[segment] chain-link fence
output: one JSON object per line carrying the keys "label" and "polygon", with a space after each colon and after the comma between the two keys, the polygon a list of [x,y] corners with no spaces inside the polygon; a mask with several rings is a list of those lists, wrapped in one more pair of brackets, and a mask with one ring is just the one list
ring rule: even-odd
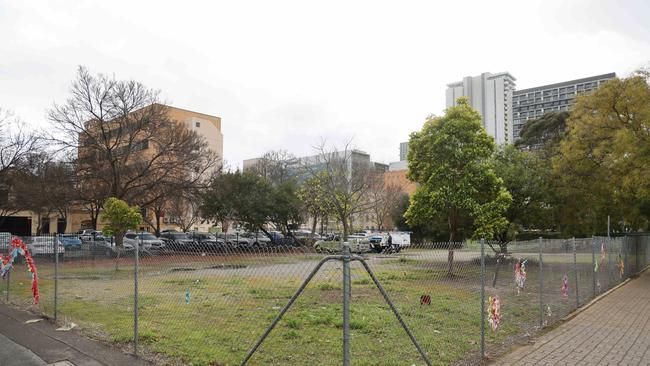
{"label": "chain-link fence", "polygon": [[[247,363],[253,365],[339,365],[344,356],[343,333],[347,327],[352,363],[364,365],[479,364],[482,351],[492,359],[518,343],[526,344],[530,337],[650,265],[650,236],[640,235],[612,238],[601,237],[559,240],[541,239],[500,245],[492,242],[425,243],[374,254],[368,245],[353,244],[350,268],[349,322],[344,320],[344,262],[338,250],[315,250],[313,246],[272,242],[263,236],[225,235],[215,238],[170,233],[164,242],[148,234],[127,235],[120,250],[108,238],[47,236],[22,238],[36,260],[41,302],[33,306],[30,273],[26,270],[24,260],[16,259],[13,270],[5,276],[2,300],[43,313],[65,326],[75,322],[85,334],[119,345],[159,364],[239,365],[281,311],[284,315]],[[360,260],[370,268],[427,358],[425,362]],[[338,257],[324,263],[303,290],[301,284],[331,254]],[[5,259],[10,252],[11,242],[0,237],[0,248]],[[284,309],[300,288],[300,294],[290,308]]]}

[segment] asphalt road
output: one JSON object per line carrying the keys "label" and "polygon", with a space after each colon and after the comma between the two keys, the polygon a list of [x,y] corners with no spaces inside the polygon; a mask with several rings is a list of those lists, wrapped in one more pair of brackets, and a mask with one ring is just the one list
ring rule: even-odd
{"label": "asphalt road", "polygon": [[24,322],[33,319],[38,319],[36,315],[0,304],[0,357],[0,365],[7,366],[55,365],[92,366],[120,366],[124,365],[147,366],[152,364],[123,353],[98,342],[88,339],[75,331],[59,332],[55,330],[55,326],[46,320],[28,324]]}
{"label": "asphalt road", "polygon": [[2,365],[7,366],[43,366],[48,364],[44,360],[39,357],[30,350],[13,341],[9,338],[1,334],[0,335],[0,360],[2,360]]}

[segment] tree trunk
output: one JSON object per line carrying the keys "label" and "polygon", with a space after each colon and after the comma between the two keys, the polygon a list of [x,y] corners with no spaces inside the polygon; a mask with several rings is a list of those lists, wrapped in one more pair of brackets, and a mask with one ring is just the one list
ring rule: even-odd
{"label": "tree trunk", "polygon": [[453,268],[454,256],[455,242],[458,240],[457,235],[457,223],[455,217],[450,217],[449,221],[450,237],[448,245],[448,268],[447,277],[454,277]]}
{"label": "tree trunk", "polygon": [[91,214],[91,222],[92,228],[93,230],[97,230],[97,226],[99,213],[99,209],[91,209],[90,216]]}
{"label": "tree trunk", "polygon": [[343,221],[342,219],[343,229],[343,241],[347,241],[348,240],[349,228],[348,224],[349,226],[348,218],[346,217],[344,217]]}
{"label": "tree trunk", "polygon": [[318,216],[316,215],[314,215],[313,220],[311,234],[310,239],[313,240],[317,225],[317,220]]}
{"label": "tree trunk", "polygon": [[323,235],[324,229],[324,222],[325,218],[326,217],[322,216],[320,218],[320,235]]}
{"label": "tree trunk", "polygon": [[260,230],[270,239],[272,243],[275,243],[275,239],[274,238],[267,230],[260,226]]}
{"label": "tree trunk", "polygon": [[156,225],[154,229],[155,229],[155,233],[157,237],[160,236],[160,215],[156,213]]}
{"label": "tree trunk", "polygon": [[496,283],[498,278],[499,270],[500,268],[501,258],[499,254],[497,254],[496,265],[496,269],[493,277],[492,286],[494,288],[496,287]]}

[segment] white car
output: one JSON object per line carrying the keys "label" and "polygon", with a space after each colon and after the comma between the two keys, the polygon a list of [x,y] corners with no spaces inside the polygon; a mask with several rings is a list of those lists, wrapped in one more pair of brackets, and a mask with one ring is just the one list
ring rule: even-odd
{"label": "white car", "polygon": [[134,249],[137,244],[140,250],[150,251],[154,250],[158,251],[163,249],[165,246],[164,242],[160,239],[151,234],[146,232],[140,233],[128,233],[124,235],[123,243],[125,247],[129,246]]}
{"label": "white car", "polygon": [[38,236],[37,237],[33,237],[27,245],[27,247],[30,252],[32,256],[54,256],[55,242],[57,246],[58,244],[57,250],[59,257],[63,256],[65,252],[65,247],[56,237]]}

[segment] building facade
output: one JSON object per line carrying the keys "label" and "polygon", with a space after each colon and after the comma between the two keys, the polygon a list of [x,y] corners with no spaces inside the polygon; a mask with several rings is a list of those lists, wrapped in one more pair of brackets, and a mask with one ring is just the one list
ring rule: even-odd
{"label": "building facade", "polygon": [[169,118],[179,124],[183,124],[189,129],[195,131],[199,135],[203,137],[207,144],[209,149],[216,153],[221,160],[223,157],[223,135],[221,131],[221,119],[220,117],[169,106],[167,108],[167,113]]}
{"label": "building facade", "polygon": [[[351,149],[352,150],[330,152],[330,157],[327,159],[339,159],[345,162],[347,171],[351,172],[356,168],[371,168],[377,171],[384,172],[389,170],[389,165],[371,161],[370,154],[357,149]],[[297,177],[298,181],[303,181],[311,176],[311,172],[322,170],[326,168],[326,162],[325,157],[321,154],[294,158],[287,162],[286,167],[290,176]],[[264,164],[264,159],[260,158],[243,159],[243,172],[251,171],[259,167],[260,164]]]}
{"label": "building facade", "polygon": [[[34,212],[25,210],[14,212],[8,216],[0,217],[0,231],[11,232],[16,235],[27,235],[55,233],[72,233],[82,229],[91,228],[92,224],[88,212],[80,205],[73,205],[64,217],[58,213],[52,212],[46,215],[39,215]],[[221,118],[219,117],[174,107],[166,106],[166,112],[169,119],[194,131],[206,141],[208,148],[217,154],[220,160],[223,156],[223,135],[221,131]],[[170,214],[166,214],[161,223],[161,230],[168,229],[179,229],[178,218]],[[147,141],[132,145],[138,154],[149,154],[154,146]],[[199,220],[194,228],[206,232],[212,224],[204,220]],[[79,156],[82,157],[90,153],[79,146]],[[102,229],[101,213],[98,222],[98,229]],[[153,230],[143,225],[142,229]],[[143,212],[148,216],[151,212]]]}
{"label": "building facade", "polygon": [[448,84],[446,92],[446,107],[448,108],[456,105],[457,98],[464,96],[468,98],[471,106],[481,114],[482,119],[482,123],[487,133],[494,138],[497,144],[513,143],[513,137],[512,100],[515,87],[515,78],[507,72],[502,72],[494,74],[486,72],[478,76],[469,76],[460,81]]}
{"label": "building facade", "polygon": [[408,154],[409,142],[401,142],[400,145],[399,150],[400,148],[400,161],[406,161],[407,159]]}
{"label": "building facade", "polygon": [[590,93],[595,90],[606,81],[616,77],[616,73],[609,73],[590,77],[568,81],[536,87],[514,91],[512,98],[513,122],[513,130],[514,140],[518,139],[522,128],[527,120],[538,118],[546,113],[554,111],[569,111],[574,104],[576,96],[581,94]]}

